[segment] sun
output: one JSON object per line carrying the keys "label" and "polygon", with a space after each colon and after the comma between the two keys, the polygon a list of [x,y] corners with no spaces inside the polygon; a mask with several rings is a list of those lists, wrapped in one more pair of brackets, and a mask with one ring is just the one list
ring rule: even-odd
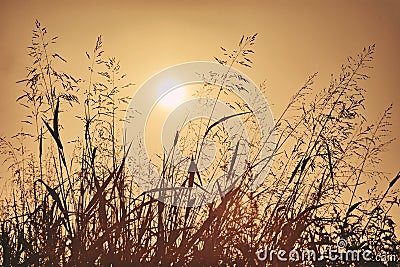
{"label": "sun", "polygon": [[177,107],[184,101],[185,97],[185,92],[184,88],[178,88],[169,92],[160,99],[159,102],[160,105],[165,108],[172,109]]}

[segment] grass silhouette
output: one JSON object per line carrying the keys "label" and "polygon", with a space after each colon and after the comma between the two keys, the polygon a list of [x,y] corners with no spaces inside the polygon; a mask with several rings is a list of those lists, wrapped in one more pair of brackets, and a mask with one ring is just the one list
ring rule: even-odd
{"label": "grass silhouette", "polygon": [[[262,161],[257,155],[260,145],[255,134],[252,151],[255,155],[235,188],[218,201],[201,207],[184,208],[166,205],[138,191],[132,175],[146,175],[141,165],[137,162],[137,174],[130,174],[126,168],[126,152],[120,141],[121,114],[130,98],[123,96],[123,89],[133,84],[125,82],[117,59],[104,57],[101,35],[97,40],[92,53],[86,53],[89,63],[89,80],[85,81],[58,70],[55,66],[68,61],[51,49],[58,37],[49,37],[46,29],[36,20],[29,52],[32,62],[26,78],[18,82],[25,84],[25,89],[17,101],[28,110],[28,115],[23,122],[30,131],[19,132],[10,139],[1,138],[1,150],[9,167],[14,185],[9,195],[3,202],[0,241],[2,266],[266,266],[376,266],[398,266],[400,258],[400,244],[395,232],[395,224],[389,214],[391,207],[400,203],[396,186],[400,173],[389,182],[385,192],[380,192],[374,183],[385,181],[383,172],[377,170],[380,154],[390,143],[390,107],[371,125],[363,116],[364,90],[359,83],[366,79],[376,47],[370,45],[355,57],[349,57],[337,78],[333,78],[328,86],[320,90],[311,89],[317,74],[309,76],[304,85],[291,99],[276,123],[277,139],[274,164],[264,184],[256,192],[247,192],[254,167]],[[276,257],[269,261],[258,261],[256,253],[265,247],[276,250],[311,249],[319,252],[335,244],[341,238],[347,240],[347,249],[370,250],[375,254],[397,255],[397,261],[363,262],[330,261],[326,256],[318,261],[294,262],[279,262]],[[257,35],[242,37],[236,50],[230,52],[221,47],[223,56],[215,59],[222,65],[252,67],[252,47]],[[66,115],[68,106],[82,107],[83,113],[75,116],[82,122],[82,138],[66,145],[62,140],[63,124],[60,114]],[[189,186],[194,184],[194,173],[179,171],[165,160],[168,155],[162,155],[163,162],[162,171],[170,180],[188,181]],[[202,138],[218,135],[223,119],[213,123],[210,118],[195,141],[194,158],[199,156]],[[244,109],[237,111],[252,123],[252,116]],[[217,100],[225,89],[222,85],[217,94]],[[219,167],[228,164],[224,158]]]}

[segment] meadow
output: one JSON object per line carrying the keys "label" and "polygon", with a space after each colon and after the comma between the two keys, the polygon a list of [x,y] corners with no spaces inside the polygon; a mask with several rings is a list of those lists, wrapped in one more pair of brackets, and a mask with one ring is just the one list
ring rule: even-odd
{"label": "meadow", "polygon": [[[335,78],[324,88],[318,89],[312,86],[318,74],[311,74],[288,102],[282,114],[275,116],[276,146],[274,150],[274,163],[262,186],[252,193],[248,189],[255,167],[266,159],[259,158],[260,145],[257,130],[253,131],[252,156],[241,179],[233,189],[216,202],[198,207],[178,207],[165,204],[140,191],[133,176],[147,175],[138,162],[136,173],[129,172],[126,166],[127,148],[122,145],[122,125],[129,98],[123,90],[134,85],[127,81],[117,58],[105,56],[101,35],[96,41],[93,49],[87,53],[89,80],[61,71],[63,64],[69,64],[59,51],[52,50],[58,38],[50,35],[45,27],[36,20],[28,53],[32,63],[27,68],[27,75],[16,84],[22,91],[17,101],[28,115],[21,121],[24,130],[11,137],[0,137],[0,148],[3,161],[9,170],[11,185],[1,204],[0,258],[3,266],[356,266],[400,266],[400,242],[396,234],[396,225],[390,211],[393,206],[400,205],[398,180],[400,173],[391,178],[379,168],[381,154],[391,144],[391,105],[372,122],[364,117],[365,88],[360,85],[373,71],[374,44],[362,49],[358,55],[346,59]],[[345,239],[349,250],[370,250],[375,255],[395,255],[398,260],[378,262],[331,260],[327,256],[319,260],[281,262],[276,257],[269,261],[259,261],[256,253],[265,248],[285,251],[308,249],[320,252],[337,244],[339,239]],[[252,57],[257,57],[252,47],[258,35],[242,36],[233,52],[221,47],[221,55],[216,55],[217,62],[224,65],[252,68]],[[209,119],[206,124],[189,127],[195,134],[189,138],[193,143],[188,145],[183,137],[179,144],[193,153],[193,159],[199,155],[188,148],[201,142],[205,131],[217,139],[224,135],[222,124],[213,124]],[[179,171],[167,161],[168,154],[160,154],[161,171],[167,179],[194,186],[196,173]],[[64,141],[63,133],[67,131],[62,120],[67,117],[75,120],[80,129],[80,139]],[[228,158],[222,158],[214,167],[225,172],[229,165]],[[241,117],[249,123],[249,128],[256,126],[250,112]],[[227,89],[222,87],[214,89],[218,100]],[[269,89],[265,84],[260,84],[261,90],[267,94]],[[222,143],[220,149],[228,153],[232,152]],[[82,112],[68,114],[72,107]]]}

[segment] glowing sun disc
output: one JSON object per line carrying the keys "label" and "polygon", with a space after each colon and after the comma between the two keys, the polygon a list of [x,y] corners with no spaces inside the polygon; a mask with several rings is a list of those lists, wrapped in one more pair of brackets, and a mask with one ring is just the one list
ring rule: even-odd
{"label": "glowing sun disc", "polygon": [[185,92],[183,88],[179,88],[172,91],[165,95],[159,100],[159,104],[163,107],[168,108],[175,108],[177,107],[184,101],[185,97]]}

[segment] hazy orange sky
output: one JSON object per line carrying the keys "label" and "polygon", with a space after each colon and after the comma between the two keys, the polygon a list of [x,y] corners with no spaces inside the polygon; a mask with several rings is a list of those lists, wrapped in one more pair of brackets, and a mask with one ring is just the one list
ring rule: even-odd
{"label": "hazy orange sky", "polygon": [[[0,135],[12,136],[21,126],[20,121],[24,114],[22,109],[15,101],[24,87],[14,82],[25,78],[25,67],[31,63],[27,53],[35,18],[40,20],[50,33],[60,37],[56,46],[69,63],[63,67],[77,77],[88,78],[86,51],[92,51],[98,35],[102,34],[106,56],[114,56],[120,59],[123,72],[127,73],[129,80],[139,85],[152,75],[166,67],[185,62],[197,60],[208,61],[221,54],[219,47],[234,48],[242,34],[259,33],[255,48],[254,69],[241,69],[258,84],[266,79],[269,90],[267,97],[275,116],[279,115],[289,98],[303,83],[309,74],[319,72],[315,88],[328,85],[331,73],[336,74],[347,56],[356,55],[363,47],[376,43],[374,69],[370,73],[372,78],[363,84],[367,90],[366,97],[367,118],[372,122],[389,104],[394,103],[392,137],[400,137],[400,90],[397,79],[400,73],[400,1],[391,0],[371,1],[193,1],[79,1],[5,1],[1,2],[0,21],[0,86],[2,94],[0,100]],[[382,169],[394,175],[399,170],[400,140],[396,140],[383,157]],[[133,86],[127,94],[132,95],[138,86]]]}

